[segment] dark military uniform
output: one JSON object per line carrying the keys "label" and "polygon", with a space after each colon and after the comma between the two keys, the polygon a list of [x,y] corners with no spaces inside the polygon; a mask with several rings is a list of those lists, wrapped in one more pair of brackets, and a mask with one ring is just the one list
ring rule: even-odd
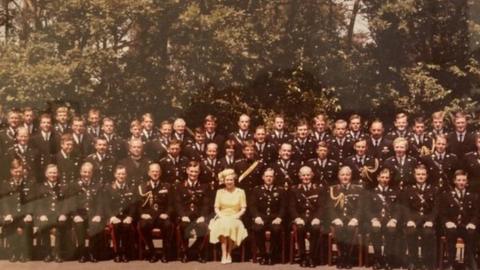
{"label": "dark military uniform", "polygon": [[242,153],[243,143],[248,140],[253,140],[254,138],[254,134],[249,131],[242,131],[238,130],[238,131],[231,133],[228,137],[228,138],[233,140],[236,142],[235,147],[235,156],[236,158],[240,158],[242,157]]}
{"label": "dark military uniform", "polygon": [[[51,254],[50,232],[52,228],[54,228],[55,240],[53,253],[57,258],[61,256],[60,252],[64,249],[62,247],[66,244],[65,237],[67,226],[68,215],[68,210],[65,203],[65,197],[67,196],[68,190],[66,190],[57,182],[54,183],[46,181],[38,185],[37,190],[37,200],[35,201],[36,207],[35,213],[38,220],[38,224],[41,241],[42,246],[47,255],[46,260],[48,261]],[[65,221],[60,221],[59,217],[64,214],[67,218]],[[40,220],[41,216],[46,216],[48,220],[44,221]]]}
{"label": "dark military uniform", "polygon": [[376,158],[380,161],[382,162],[386,160],[388,158],[394,155],[394,152],[392,148],[392,142],[385,139],[386,138],[375,139],[371,136],[367,141],[367,153],[365,154],[372,156]]}
{"label": "dark military uniform", "polygon": [[126,167],[127,177],[127,184],[132,190],[136,190],[140,184],[143,184],[144,180],[147,176],[149,165],[153,162],[148,158],[143,156],[137,160],[133,159],[130,155],[120,161],[118,165],[122,165]]}
{"label": "dark military uniform", "polygon": [[[261,160],[250,160],[243,158],[236,161],[234,167],[235,171],[239,177],[238,183],[238,187],[242,188],[246,193],[248,199],[250,193],[253,188],[261,183],[261,178],[264,169],[267,165]],[[253,168],[253,171],[247,175],[241,177],[249,168]],[[256,166],[253,164],[256,163]]]}
{"label": "dark military uniform", "polygon": [[[366,213],[366,220],[369,224],[370,236],[374,251],[376,263],[378,265],[390,265],[394,262],[395,248],[395,244],[398,228],[400,225],[401,210],[400,205],[400,195],[398,191],[390,187],[383,187],[379,185],[373,189],[366,198],[366,205],[365,209]],[[371,222],[374,218],[380,223],[381,227],[374,227]],[[389,227],[387,225],[391,220],[395,220],[395,226]],[[382,256],[382,242],[384,247],[384,251]]]}
{"label": "dark military uniform", "polygon": [[326,184],[328,186],[332,185],[336,182],[338,170],[338,163],[334,160],[327,158],[321,161],[318,157],[314,159],[310,159],[306,164],[308,166],[313,170],[314,174],[314,178],[313,182],[317,184],[322,183]]}
{"label": "dark military uniform", "polygon": [[418,163],[416,159],[407,155],[403,159],[403,163],[395,156],[391,157],[384,161],[383,166],[393,172],[393,176],[391,186],[395,188],[399,188],[402,189],[406,186],[411,185],[415,183],[414,174],[414,170]]}
{"label": "dark military uniform", "polygon": [[176,132],[174,132],[172,137],[182,143],[181,144],[182,149],[186,146],[194,143],[194,139],[190,135],[186,133],[180,134]]}
{"label": "dark military uniform", "polygon": [[113,240],[114,248],[117,258],[120,256],[128,257],[129,254],[131,254],[134,241],[132,236],[133,232],[133,224],[124,223],[123,220],[128,217],[135,218],[136,203],[135,205],[137,191],[124,184],[123,186],[115,182],[111,185],[108,185],[106,192],[106,215],[108,219],[116,217],[122,221],[116,224],[111,223],[110,225],[113,231]]}
{"label": "dark military uniform", "polygon": [[[318,262],[319,256],[319,250],[321,231],[321,224],[315,225],[311,224],[312,220],[316,218],[323,222],[325,216],[324,214],[326,198],[326,187],[321,184],[318,186],[314,184],[304,185],[306,184],[299,184],[298,186],[293,188],[290,192],[290,198],[288,208],[289,206],[290,217],[293,222],[296,218],[300,218],[304,221],[304,225],[295,224],[296,228],[297,239],[300,255],[302,260],[312,260]],[[310,254],[306,255],[305,244],[305,238],[308,231],[310,234]],[[308,264],[314,264],[316,263],[308,262]]]}
{"label": "dark military uniform", "polygon": [[365,188],[371,189],[375,187],[377,183],[376,182],[376,172],[379,167],[379,162],[376,158],[367,155],[363,156],[353,155],[346,158],[343,165],[350,167],[352,171],[352,182]]}
{"label": "dark military uniform", "polygon": [[308,136],[314,141],[317,146],[319,142],[324,142],[329,143],[332,139],[332,135],[326,131],[319,133],[318,131],[314,131]]}
{"label": "dark military uniform", "polygon": [[389,132],[385,135],[386,140],[392,142],[397,138],[401,137],[402,138],[408,139],[412,134],[413,133],[407,130],[403,131],[400,131],[396,129],[395,129]]}
{"label": "dark military uniform", "polygon": [[[476,151],[475,140],[475,134],[470,132],[466,132],[462,136],[462,138],[458,138],[461,136],[454,131],[447,135],[447,141],[448,143],[447,152],[454,153],[460,160],[464,160],[464,156],[469,152]],[[461,139],[461,141],[458,140]]]}
{"label": "dark military uniform", "polygon": [[71,131],[71,129],[69,125],[67,124],[63,124],[58,123],[54,124],[54,131],[60,135],[61,135],[72,132]]}
{"label": "dark military uniform", "polygon": [[291,143],[293,147],[293,152],[292,159],[297,160],[301,162],[305,162],[310,159],[315,157],[317,155],[315,154],[316,148],[316,143],[309,137],[306,138],[302,140],[299,138],[295,137],[291,142]]}
{"label": "dark military uniform", "polygon": [[[279,248],[281,245],[280,238],[285,218],[287,202],[288,197],[285,191],[280,187],[272,185],[272,186],[261,185],[254,188],[251,198],[249,210],[253,221],[259,216],[263,221],[263,224],[257,224],[253,222],[252,229],[255,235],[256,245],[259,251],[259,255],[264,259],[271,260],[272,254],[279,254]],[[265,231],[270,231],[271,235],[270,240],[270,249],[267,254],[265,246],[266,241],[265,236]],[[279,224],[272,224],[272,221],[277,218],[280,218],[283,222]]]}
{"label": "dark military uniform", "polygon": [[116,160],[109,154],[105,154],[102,158],[98,153],[94,153],[89,155],[84,161],[92,163],[93,167],[93,176],[94,182],[99,184],[103,187],[110,183],[111,179],[113,179],[113,175],[116,164]]}
{"label": "dark military uniform", "polygon": [[[457,238],[462,238],[465,243],[465,261],[470,267],[476,263],[475,258],[477,241],[476,243],[477,234],[476,231],[476,226],[478,226],[478,198],[476,194],[465,190],[461,191],[457,189],[451,189],[453,190],[444,192],[440,197],[439,217],[442,227],[446,230],[448,257],[448,261],[451,266],[455,260]],[[450,228],[446,227],[446,222],[451,222],[455,224],[455,228]],[[475,228],[465,228],[469,223],[474,224]]]}
{"label": "dark military uniform", "polygon": [[44,179],[44,173],[46,166],[54,161],[54,155],[59,152],[60,148],[60,139],[58,134],[54,132],[50,132],[46,139],[41,131],[33,136],[30,140],[32,147],[38,150],[40,157],[40,172],[41,177],[37,180],[42,183]]}
{"label": "dark military uniform", "polygon": [[84,159],[91,154],[95,152],[94,143],[94,138],[90,135],[86,133],[84,134],[75,134],[75,133],[72,135],[74,144],[73,145],[73,149],[72,154],[77,156],[82,160]]}
{"label": "dark military uniform", "polygon": [[433,139],[429,136],[427,134],[417,135],[413,133],[407,138],[409,146],[408,151],[409,155],[410,155],[416,158],[420,158],[422,153],[422,149],[427,149],[431,151],[432,151],[434,145],[433,144]]}
{"label": "dark military uniform", "polygon": [[10,127],[0,131],[0,154],[5,155],[9,148],[10,149],[16,142],[16,138],[17,132],[14,128]]}
{"label": "dark military uniform", "polygon": [[202,144],[194,143],[190,145],[188,145],[186,146],[182,153],[183,153],[185,157],[186,157],[191,161],[197,161],[199,162],[205,158],[206,156],[205,152],[206,148],[206,144],[204,143]]}
{"label": "dark military uniform", "polygon": [[[79,180],[72,188],[72,196],[74,205],[71,208],[72,217],[79,216],[83,219],[83,222],[74,222],[73,225],[78,242],[77,251],[78,255],[87,257],[88,255],[92,261],[96,261],[100,255],[104,228],[106,223],[105,218],[104,200],[102,187],[100,185],[89,182]],[[91,221],[95,216],[99,216],[102,219],[98,222]],[[89,238],[89,244],[86,249],[85,240]]]}
{"label": "dark military uniform", "polygon": [[170,140],[166,138],[162,137],[160,137],[153,140],[144,142],[145,148],[144,146],[144,150],[147,156],[152,160],[156,161],[161,160],[166,157],[167,157],[168,153],[168,147]]}
{"label": "dark military uniform", "polygon": [[268,134],[267,135],[266,141],[272,144],[275,148],[277,153],[280,147],[283,143],[291,141],[293,138],[294,137],[285,130],[284,130],[280,132],[275,130]]}
{"label": "dark military uniform", "polygon": [[63,185],[70,187],[72,187],[76,184],[76,180],[77,180],[79,176],[80,165],[80,160],[77,156],[71,155],[67,155],[62,151],[61,151],[55,155],[55,161],[57,165],[59,173],[59,182]]}
{"label": "dark military uniform", "polygon": [[37,181],[40,177],[41,172],[40,169],[40,155],[37,149],[35,149],[29,146],[22,146],[18,144],[14,144],[11,148],[8,149],[6,154],[4,167],[8,173],[8,169],[11,165],[11,162],[15,159],[21,160],[24,167],[24,173],[25,177],[29,182],[33,182]]}
{"label": "dark military uniform", "polygon": [[256,153],[258,158],[263,160],[267,164],[276,160],[277,160],[278,156],[278,152],[274,145],[273,144],[264,142],[265,143],[260,143],[256,142],[255,145]]}
{"label": "dark military uniform", "polygon": [[341,139],[336,138],[332,138],[330,145],[329,157],[334,160],[336,160],[339,164],[339,166],[343,166],[346,158],[351,155],[354,154],[354,148],[353,150],[354,142],[349,138],[344,138],[342,143]]}
{"label": "dark military uniform", "polygon": [[368,137],[368,135],[362,131],[358,131],[356,132],[349,130],[346,135],[346,137],[355,142],[359,140],[367,139]]}
{"label": "dark military uniform", "polygon": [[[338,249],[338,258],[337,265],[341,267],[352,267],[352,249],[358,228],[362,221],[361,220],[363,194],[361,186],[350,184],[346,185],[338,184],[330,187],[328,198],[329,196],[328,204],[329,216],[331,221],[338,219],[342,222],[342,225],[337,225],[333,224],[335,237]],[[358,224],[354,226],[347,225],[354,219],[357,219]]]}
{"label": "dark military uniform", "polygon": [[451,153],[446,153],[440,154],[435,152],[431,155],[427,156],[423,158],[423,161],[428,168],[429,182],[431,184],[435,187],[441,190],[448,189],[452,188],[452,183],[450,179],[453,179],[453,175],[455,171],[459,166],[457,156]]}
{"label": "dark military uniform", "polygon": [[[435,260],[436,245],[435,222],[437,215],[438,208],[435,195],[437,191],[435,188],[428,184],[420,185],[415,184],[413,185],[409,185],[403,192],[403,203],[404,211],[403,215],[406,226],[406,236],[409,253],[409,262],[412,264],[419,263],[419,247],[421,247],[421,255],[423,262],[428,267],[433,268]],[[433,227],[423,227],[427,221],[433,223]],[[409,227],[408,224],[409,220],[415,223],[415,227]]]}
{"label": "dark military uniform", "polygon": [[200,165],[201,171],[200,175],[199,180],[201,183],[208,184],[212,192],[216,191],[219,187],[219,183],[217,178],[219,173],[224,169],[219,159],[211,159],[207,158],[203,160],[202,160]]}
{"label": "dark military uniform", "polygon": [[224,150],[225,136],[220,134],[216,132],[212,134],[208,132],[205,132],[206,137],[205,139],[205,143],[207,144],[212,142],[217,144],[218,146],[218,155],[219,157],[223,157],[224,155]]}
{"label": "dark military uniform", "polygon": [[[10,180],[2,184],[1,192],[2,203],[0,204],[1,210],[1,215],[4,217],[8,215],[12,215],[12,220],[10,221],[3,220],[3,234],[5,235],[10,248],[11,255],[21,260],[29,260],[31,257],[31,252],[33,237],[33,222],[34,206],[32,201],[34,198],[34,191],[32,183],[27,182],[25,178],[20,181],[11,179]],[[32,221],[27,222],[23,219],[28,215],[32,216]],[[24,231],[20,234],[16,232],[18,228]]]}
{"label": "dark military uniform", "polygon": [[123,139],[115,134],[111,135],[108,135],[104,133],[100,135],[100,138],[102,138],[106,140],[108,144],[108,153],[113,156],[116,160],[122,160],[122,159],[127,157],[127,145],[124,139]]}
{"label": "dark military uniform", "polygon": [[[170,184],[161,182],[148,181],[148,182],[142,184],[138,187],[140,198],[140,202],[139,215],[146,214],[150,215],[152,219],[140,219],[139,224],[142,236],[149,250],[153,256],[154,249],[152,233],[152,229],[156,228],[160,228],[162,235],[163,244],[162,261],[166,261],[167,258],[170,251],[173,232],[173,224],[170,217],[173,215],[174,201],[174,197],[172,193],[172,189]],[[169,216],[165,219],[159,218],[161,214],[166,214]]]}
{"label": "dark military uniform", "polygon": [[468,173],[469,183],[469,187],[471,191],[477,193],[477,195],[480,191],[480,153],[477,151],[473,151],[475,152],[470,152],[466,154],[464,158],[464,162],[463,166]]}
{"label": "dark military uniform", "polygon": [[159,135],[158,131],[154,129],[150,130],[143,129],[141,135],[141,140],[145,143],[153,141],[157,139]]}
{"label": "dark military uniform", "polygon": [[[175,192],[175,207],[179,220],[179,225],[182,238],[181,251],[183,256],[182,260],[186,260],[188,248],[188,240],[193,229],[195,231],[197,238],[192,248],[196,250],[201,257],[205,256],[204,249],[206,244],[208,228],[207,226],[208,222],[209,210],[211,206],[210,198],[208,197],[209,191],[208,185],[201,184],[197,181],[193,183],[186,181],[183,183],[178,185]],[[205,222],[197,223],[196,220],[200,217],[204,217]],[[191,222],[181,221],[182,217],[188,217]]]}
{"label": "dark military uniform", "polygon": [[234,157],[230,158],[230,157],[225,156],[220,159],[220,162],[222,169],[226,169],[228,168],[233,169],[236,161]]}
{"label": "dark military uniform", "polygon": [[93,138],[99,138],[101,134],[101,127],[99,125],[95,126],[88,125],[86,129],[87,130],[87,134],[91,136]]}
{"label": "dark military uniform", "polygon": [[269,165],[275,172],[275,184],[285,188],[285,190],[289,190],[293,186],[297,185],[299,183],[298,176],[299,170],[301,166],[301,163],[297,161],[291,160],[286,161],[281,159],[277,159],[279,160]]}
{"label": "dark military uniform", "polygon": [[159,164],[160,164],[162,171],[162,177],[163,181],[172,184],[177,184],[181,182],[186,176],[186,170],[188,163],[188,159],[182,156],[175,158],[170,155],[160,160]]}

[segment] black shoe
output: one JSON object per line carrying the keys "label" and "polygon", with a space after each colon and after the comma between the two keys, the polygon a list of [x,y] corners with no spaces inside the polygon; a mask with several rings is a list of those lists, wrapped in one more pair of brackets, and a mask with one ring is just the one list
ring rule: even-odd
{"label": "black shoe", "polygon": [[22,263],[24,263],[30,260],[30,259],[22,254],[22,256],[21,254],[18,260],[19,261]]}
{"label": "black shoe", "polygon": [[60,257],[62,256],[56,255],[55,258],[55,262],[58,263],[62,263],[63,261],[64,260]]}
{"label": "black shoe", "polygon": [[13,262],[17,262],[18,259],[17,258],[15,254],[12,254],[10,258],[9,257],[9,261],[13,263]]}
{"label": "black shoe", "polygon": [[157,254],[153,254],[150,258],[149,261],[150,263],[154,263],[158,261],[158,259],[156,255]]}
{"label": "black shoe", "polygon": [[117,263],[121,262],[121,258],[120,255],[117,255],[115,256],[113,261],[116,263]]}
{"label": "black shoe", "polygon": [[379,262],[375,262],[373,266],[372,267],[373,270],[378,270],[382,269],[382,267],[380,263]]}
{"label": "black shoe", "polygon": [[206,261],[202,255],[198,255],[198,262],[202,263],[206,263]]}
{"label": "black shoe", "polygon": [[129,261],[126,255],[124,253],[121,257],[121,261],[125,263],[127,263]]}
{"label": "black shoe", "polygon": [[188,256],[185,254],[184,254],[181,259],[182,264],[183,263],[187,263],[188,261]]}
{"label": "black shoe", "polygon": [[53,261],[53,259],[51,255],[47,255],[44,259],[44,262],[48,262],[46,263],[51,262]]}
{"label": "black shoe", "polygon": [[97,263],[98,261],[94,255],[93,254],[89,254],[89,261],[93,263]]}
{"label": "black shoe", "polygon": [[313,259],[310,257],[308,257],[307,260],[307,267],[314,268],[315,266]]}
{"label": "black shoe", "polygon": [[167,263],[168,261],[167,256],[166,255],[162,255],[160,261],[163,263]]}
{"label": "black shoe", "polygon": [[386,270],[392,270],[392,266],[388,263],[385,263],[384,268]]}
{"label": "black shoe", "polygon": [[267,265],[267,259],[263,257],[260,257],[258,261],[260,265]]}
{"label": "black shoe", "polygon": [[271,257],[269,256],[267,259],[267,265],[273,265],[274,264]]}
{"label": "black shoe", "polygon": [[300,267],[307,267],[307,260],[306,259],[302,259],[301,264],[300,262]]}
{"label": "black shoe", "polygon": [[86,257],[82,255],[79,259],[78,262],[80,263],[84,263],[88,260],[87,259]]}
{"label": "black shoe", "polygon": [[352,263],[350,262],[348,262],[344,264],[345,269],[351,269],[352,267]]}
{"label": "black shoe", "polygon": [[344,265],[342,261],[337,261],[336,264],[336,268],[339,269],[344,269]]}

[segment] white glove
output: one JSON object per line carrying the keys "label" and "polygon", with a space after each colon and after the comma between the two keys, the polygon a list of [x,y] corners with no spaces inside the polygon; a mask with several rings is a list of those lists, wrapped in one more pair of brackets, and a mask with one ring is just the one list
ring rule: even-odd
{"label": "white glove", "polygon": [[371,221],[372,227],[379,228],[381,227],[381,225],[380,221],[377,220],[379,219],[374,219]]}
{"label": "white glove", "polygon": [[205,222],[205,218],[202,216],[198,218],[197,217],[196,223],[204,223]]}
{"label": "white glove", "polygon": [[282,219],[278,217],[276,218],[272,221],[272,224],[278,225],[281,224],[282,220]]}
{"label": "white glove", "polygon": [[397,224],[397,220],[395,219],[391,219],[387,224],[386,226],[390,228],[395,228]]}
{"label": "white glove", "polygon": [[264,222],[261,217],[256,217],[254,221],[256,223],[254,224],[263,225],[264,223]]}
{"label": "white glove", "polygon": [[456,224],[450,221],[445,223],[445,227],[448,229],[453,229],[457,227]]}
{"label": "white glove", "polygon": [[428,228],[429,228],[433,227],[433,223],[430,221],[426,221],[428,222],[425,222],[423,227]]}
{"label": "white glove", "polygon": [[141,214],[141,219],[147,220],[148,219],[152,219],[151,215],[149,214]]}
{"label": "white glove", "polygon": [[466,225],[466,229],[475,230],[476,229],[476,225],[472,224],[474,223],[469,223]]}
{"label": "white glove", "polygon": [[160,214],[159,218],[160,216],[160,219],[162,219],[164,220],[168,218],[168,214],[163,213],[165,214]]}
{"label": "white glove", "polygon": [[64,215],[60,215],[58,219],[58,221],[63,222],[67,220],[67,217]]}
{"label": "white glove", "polygon": [[296,218],[294,221],[296,225],[305,225],[305,224],[304,220],[300,218]]}
{"label": "white glove", "polygon": [[314,218],[311,222],[312,227],[313,226],[318,225],[320,224],[320,220],[318,218]]}
{"label": "white glove", "polygon": [[407,227],[411,227],[415,228],[416,226],[415,222],[411,221],[408,221],[407,223]]}
{"label": "white glove", "polygon": [[24,217],[23,221],[24,219],[24,222],[32,222],[33,218],[32,219],[32,215],[28,214]]}
{"label": "white glove", "polygon": [[5,222],[13,222],[13,218],[11,214],[9,214],[5,216],[4,219]]}
{"label": "white glove", "polygon": [[96,223],[101,222],[101,217],[97,215],[98,216],[94,216],[92,219],[92,222],[98,222]]}
{"label": "white glove", "polygon": [[47,216],[45,215],[43,215],[39,217],[39,220],[42,222],[47,222],[48,220]]}
{"label": "white glove", "polygon": [[76,223],[80,223],[84,221],[85,220],[81,217],[77,215],[77,216],[74,217],[73,221]]}
{"label": "white glove", "polygon": [[353,218],[349,221],[348,226],[358,226],[358,220],[355,218]]}
{"label": "white glove", "polygon": [[132,222],[132,217],[128,216],[123,220],[123,223],[127,224],[131,224]]}
{"label": "white glove", "polygon": [[339,226],[343,226],[343,221],[337,218],[338,219],[334,219],[332,222],[334,225]]}
{"label": "white glove", "polygon": [[182,222],[186,222],[189,223],[190,221],[189,217],[187,216],[183,216],[181,219]]}
{"label": "white glove", "polygon": [[120,219],[115,216],[114,216],[110,218],[110,223],[114,224],[118,224],[122,221]]}

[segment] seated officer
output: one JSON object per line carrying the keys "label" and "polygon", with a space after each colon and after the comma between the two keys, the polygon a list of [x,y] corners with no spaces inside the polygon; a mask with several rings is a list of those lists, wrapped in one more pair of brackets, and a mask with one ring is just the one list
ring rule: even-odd
{"label": "seated officer", "polygon": [[[282,187],[274,185],[275,173],[272,168],[267,168],[264,172],[262,177],[263,181],[263,185],[256,186],[252,193],[250,205],[250,211],[253,222],[253,231],[255,234],[256,246],[259,251],[259,256],[261,257],[260,264],[265,265],[273,265],[272,254],[278,254],[280,245],[280,235],[284,222],[287,198],[286,194]],[[270,240],[270,248],[266,247],[265,233],[269,231],[271,235]]]}
{"label": "seated officer", "polygon": [[135,211],[135,205],[134,192],[126,182],[127,177],[126,168],[122,165],[117,165],[114,171],[115,180],[106,190],[106,204],[107,216],[109,219],[109,223],[113,230],[113,240],[115,255],[114,262],[128,262],[128,253],[133,244],[132,233],[132,224]]}
{"label": "seated officer", "polygon": [[[408,269],[412,270],[419,266],[430,269],[434,269],[434,261],[436,246],[435,222],[437,214],[436,194],[437,190],[433,187],[426,183],[427,179],[427,168],[423,165],[417,165],[414,171],[415,184],[407,186],[402,195],[403,199],[404,213],[403,215],[406,223],[406,233],[407,245],[409,253],[409,264]],[[418,251],[421,245],[421,258]],[[418,241],[420,237],[422,240]]]}
{"label": "seated officer", "polygon": [[10,171],[10,176],[9,181],[4,182],[1,191],[2,196],[1,211],[3,218],[3,232],[6,237],[10,253],[10,262],[20,261],[25,262],[31,259],[31,252],[33,228],[33,208],[32,200],[34,191],[31,184],[26,179],[22,162],[18,159],[14,159],[11,164]]}
{"label": "seated officer", "polygon": [[159,163],[153,163],[149,165],[148,172],[148,181],[138,186],[138,190],[140,198],[140,207],[139,211],[140,217],[140,229],[150,253],[150,262],[154,263],[154,262],[158,261],[153,242],[152,229],[157,228],[161,229],[163,244],[163,250],[161,260],[163,262],[167,262],[167,255],[171,246],[172,236],[172,229],[173,225],[171,221],[171,217],[173,212],[173,202],[172,189],[170,184],[160,181],[161,173],[161,169]]}
{"label": "seated officer", "polygon": [[181,258],[182,262],[188,262],[188,240],[193,232],[196,236],[196,242],[189,248],[198,254],[198,261],[203,263],[205,262],[204,255],[205,257],[204,251],[207,239],[207,219],[211,205],[208,198],[209,188],[207,184],[200,184],[198,179],[200,172],[200,164],[196,161],[190,161],[186,171],[188,179],[177,186],[175,194],[175,207],[179,219],[179,224],[182,238],[181,249]]}
{"label": "seated officer", "polygon": [[[313,177],[313,173],[310,167],[305,166],[300,168],[299,175],[302,183],[292,189],[291,188],[289,207],[290,216],[296,226],[297,242],[299,248],[301,260],[300,267],[314,267],[318,262],[321,231],[321,223],[324,218],[324,209],[326,193],[326,188],[322,183],[318,186],[312,183]],[[308,231],[310,234],[310,248],[309,253],[306,253],[305,238]]]}
{"label": "seated officer", "polygon": [[362,187],[351,184],[352,172],[348,166],[342,166],[338,173],[339,184],[330,187],[329,206],[330,216],[334,230],[335,238],[337,243],[338,251],[337,268],[343,268],[350,269],[352,266],[352,246],[358,230],[360,220],[362,195]]}
{"label": "seated officer", "polygon": [[[371,240],[374,250],[374,259],[375,261],[373,269],[391,269],[391,266],[394,262],[395,241],[397,230],[397,226],[400,216],[400,210],[399,205],[400,197],[397,190],[390,187],[391,173],[388,169],[382,169],[377,176],[378,186],[374,188],[366,199],[366,219],[370,222],[369,226],[371,235]],[[382,252],[382,243],[384,248],[383,255]]]}
{"label": "seated officer", "polygon": [[442,225],[445,229],[447,240],[448,264],[448,269],[452,269],[455,259],[457,238],[462,238],[465,244],[465,261],[467,269],[476,269],[475,253],[476,239],[477,236],[476,229],[478,222],[478,199],[476,194],[467,190],[468,181],[467,174],[462,170],[457,170],[454,174],[454,188],[450,191],[443,192],[440,198],[439,216]]}
{"label": "seated officer", "polygon": [[[104,213],[102,198],[102,188],[100,184],[94,183],[93,176],[93,164],[86,162],[81,166],[80,173],[80,179],[76,182],[72,188],[72,197],[74,202],[71,210],[73,218],[73,226],[77,239],[78,244],[77,249],[77,253],[79,256],[79,262],[83,263],[89,260],[92,262],[97,262],[97,259],[100,255],[100,247],[102,243],[102,234],[104,231],[105,224],[102,217]],[[85,243],[88,236],[89,244],[87,248]]]}
{"label": "seated officer", "polygon": [[[38,186],[37,189],[36,214],[39,222],[38,225],[43,249],[46,251],[45,262],[51,262],[54,256],[55,262],[62,262],[63,260],[60,253],[62,249],[61,245],[65,244],[65,235],[67,223],[67,210],[64,203],[64,199],[67,191],[59,185],[59,175],[57,166],[53,164],[47,165],[45,175],[46,181]],[[50,238],[50,234],[52,230],[55,235],[55,241],[54,248],[52,253]]]}

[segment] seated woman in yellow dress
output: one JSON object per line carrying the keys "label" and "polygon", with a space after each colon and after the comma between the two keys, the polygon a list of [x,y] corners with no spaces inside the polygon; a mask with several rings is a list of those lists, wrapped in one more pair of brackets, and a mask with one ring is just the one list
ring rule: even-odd
{"label": "seated woman in yellow dress", "polygon": [[246,210],[246,196],[244,190],[235,186],[235,182],[237,177],[233,169],[226,169],[219,173],[219,181],[224,183],[225,187],[217,191],[214,205],[216,217],[209,222],[210,236],[210,241],[212,244],[221,243],[222,256],[221,263],[224,264],[232,262],[231,253],[232,249],[240,245],[242,241],[246,238],[248,234],[240,218],[242,217]]}

